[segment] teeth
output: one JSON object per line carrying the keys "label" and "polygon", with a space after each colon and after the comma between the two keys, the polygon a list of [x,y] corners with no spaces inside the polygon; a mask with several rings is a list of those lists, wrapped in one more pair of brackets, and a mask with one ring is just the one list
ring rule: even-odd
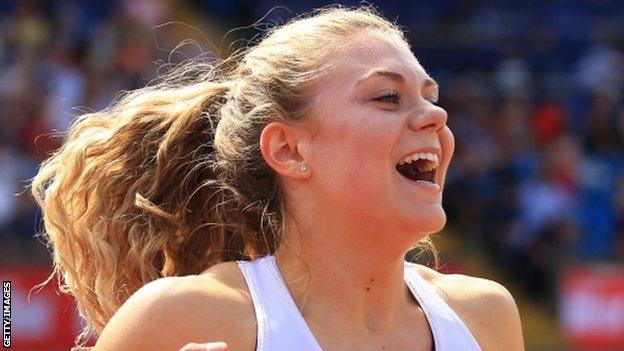
{"label": "teeth", "polygon": [[431,161],[417,168],[421,172],[425,172],[430,171],[437,168],[439,160],[437,154],[431,153],[415,153],[410,155],[409,155],[402,159],[398,164],[410,163],[417,160],[421,159]]}

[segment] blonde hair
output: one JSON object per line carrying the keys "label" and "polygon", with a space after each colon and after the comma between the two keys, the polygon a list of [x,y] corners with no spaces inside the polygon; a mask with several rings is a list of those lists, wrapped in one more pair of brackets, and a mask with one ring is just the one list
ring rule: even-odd
{"label": "blonde hair", "polygon": [[376,30],[395,36],[407,43],[400,28],[379,16],[371,7],[348,8],[334,6],[315,10],[268,31],[257,45],[243,49],[215,64],[195,60],[165,75],[151,85],[129,92],[103,111],[81,115],[73,124],[64,143],[41,167],[32,184],[32,193],[43,211],[44,236],[53,249],[54,270],[45,283],[56,274],[60,290],[77,298],[80,315],[89,323],[77,339],[85,339],[94,331],[98,333],[127,298],[143,285],[160,277],[196,274],[219,262],[250,259],[274,253],[280,242],[284,214],[283,197],[276,176],[259,152],[259,137],[264,126],[273,121],[300,122],[311,114],[311,86],[333,67],[328,54],[338,52],[350,36],[363,30]]}

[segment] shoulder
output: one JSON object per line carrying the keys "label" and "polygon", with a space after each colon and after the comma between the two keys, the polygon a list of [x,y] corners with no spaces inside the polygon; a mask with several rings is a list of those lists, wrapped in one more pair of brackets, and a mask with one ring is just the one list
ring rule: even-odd
{"label": "shoulder", "polygon": [[519,312],[514,299],[509,290],[499,283],[491,280],[459,274],[444,274],[422,265],[414,265],[416,269],[424,279],[428,281],[445,301],[458,315],[470,330],[477,340],[483,350],[524,350],[524,345]]}
{"label": "shoulder", "polygon": [[167,350],[177,350],[191,342],[202,343],[212,341],[225,341],[234,350],[253,350],[255,346],[255,331],[256,325],[252,302],[241,274],[235,262],[227,262],[215,266],[201,274],[181,277],[167,277],[150,282],[135,292],[119,309],[104,328],[96,345],[96,350],[128,350],[132,349]]}

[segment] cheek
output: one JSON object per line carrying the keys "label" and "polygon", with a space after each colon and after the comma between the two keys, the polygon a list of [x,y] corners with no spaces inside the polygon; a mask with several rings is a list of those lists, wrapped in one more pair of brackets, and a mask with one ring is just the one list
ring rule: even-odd
{"label": "cheek", "polygon": [[335,153],[337,157],[333,160],[345,167],[354,168],[353,170],[357,175],[358,170],[379,169],[379,162],[387,162],[394,142],[391,129],[381,123],[374,123],[365,121],[361,121],[340,129],[339,133],[336,133],[327,139],[327,144],[330,148],[330,152]]}
{"label": "cheek", "polygon": [[383,180],[385,171],[387,174],[388,158],[395,142],[391,126],[386,123],[378,122],[363,118],[353,118],[347,123],[337,123],[328,128],[328,132],[319,135],[318,146],[322,153],[318,155],[325,175],[333,184],[340,184],[341,188],[351,192],[356,191],[360,194],[371,191],[377,187],[371,186]]}

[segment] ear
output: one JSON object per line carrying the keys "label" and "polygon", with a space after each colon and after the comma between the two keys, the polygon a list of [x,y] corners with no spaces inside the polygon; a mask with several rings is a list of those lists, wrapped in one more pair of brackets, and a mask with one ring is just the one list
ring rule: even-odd
{"label": "ear", "polygon": [[[272,122],[263,128],[260,138],[260,150],[265,160],[271,168],[281,175],[288,177],[300,179],[308,178],[311,174],[310,165],[306,164],[305,160],[300,151],[301,144],[304,143],[297,131],[294,127],[282,122]],[[302,172],[300,168],[304,163],[308,168],[307,172]]]}

